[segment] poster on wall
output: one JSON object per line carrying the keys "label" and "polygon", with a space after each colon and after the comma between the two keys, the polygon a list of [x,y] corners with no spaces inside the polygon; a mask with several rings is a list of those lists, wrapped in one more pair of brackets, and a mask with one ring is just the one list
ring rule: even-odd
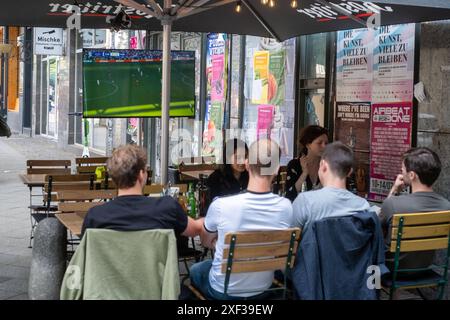
{"label": "poster on wall", "polygon": [[255,51],[253,58],[253,70],[252,93],[252,97],[251,102],[254,104],[268,104],[268,92],[269,84],[268,86],[269,76],[269,57],[270,53],[267,51]]}
{"label": "poster on wall", "polygon": [[405,25],[383,26],[376,31],[374,50],[373,83],[372,103],[386,103],[412,101],[413,97],[414,65],[415,24],[403,24]]}
{"label": "poster on wall", "polygon": [[413,107],[412,102],[403,102],[397,103],[373,104],[372,109],[371,137],[370,170],[370,185],[369,200],[378,201],[382,201],[387,195],[392,187],[396,177],[401,171],[401,155],[411,147],[412,121]]}
{"label": "poster on wall", "polygon": [[337,101],[347,101],[362,102],[371,100],[372,90],[372,72],[373,64],[372,59],[374,32],[372,29],[358,29],[354,30],[338,31],[337,52],[336,71],[337,93]]}
{"label": "poster on wall", "polygon": [[273,120],[274,106],[270,105],[259,105],[258,108],[257,132],[257,139],[268,138],[269,138]]}
{"label": "poster on wall", "polygon": [[355,186],[359,195],[363,197],[367,196],[369,189],[369,167],[370,137],[370,128],[371,106],[370,102],[353,103],[351,102],[338,102],[336,106],[335,121],[335,136],[334,140],[343,142],[353,150],[355,158],[354,173]]}
{"label": "poster on wall", "polygon": [[222,150],[222,141],[221,136],[223,124],[223,116],[225,108],[227,76],[228,76],[227,59],[228,42],[226,34],[216,33],[210,33],[208,36],[206,73],[207,71],[207,84],[206,109],[204,122],[203,139],[202,155],[214,155],[217,150]]}
{"label": "poster on wall", "polygon": [[[246,39],[246,72],[244,86],[245,102],[243,124],[244,133],[243,138],[248,145],[263,135],[269,135],[272,140],[278,143],[281,151],[280,165],[285,165],[293,158],[294,142],[295,104],[294,97],[295,51],[295,38],[281,43],[273,39],[249,36]],[[270,105],[273,112],[267,112],[270,118],[262,115],[268,111]]]}
{"label": "poster on wall", "polygon": [[270,51],[269,68],[267,101],[272,105],[279,106],[284,103],[285,97],[285,59],[286,53],[284,48],[280,48],[279,50],[274,50]]}

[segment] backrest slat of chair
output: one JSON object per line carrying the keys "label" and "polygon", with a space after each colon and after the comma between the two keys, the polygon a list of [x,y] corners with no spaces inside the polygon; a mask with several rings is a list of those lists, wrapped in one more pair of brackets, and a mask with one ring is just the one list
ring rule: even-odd
{"label": "backrest slat of chair", "polygon": [[[442,237],[440,238],[425,239],[415,240],[403,240],[401,243],[401,247],[400,252],[404,252],[423,251],[431,250],[444,249],[448,247],[448,237]],[[395,253],[396,249],[396,242],[392,240],[391,244],[390,251]]]}
{"label": "backrest slat of chair", "polygon": [[450,222],[450,211],[436,211],[438,212],[414,213],[403,214],[399,213],[394,215],[392,221],[392,226],[395,227],[399,225],[400,217],[404,217],[403,226],[420,225],[441,224]]}
{"label": "backrest slat of chair", "polygon": [[50,177],[52,177],[52,181],[53,183],[58,182],[73,182],[90,181],[92,177],[95,181],[95,177],[89,176],[91,175],[81,174],[71,174],[69,175],[46,175],[45,180],[47,182],[48,182]]}
{"label": "backrest slat of chair", "polygon": [[[427,238],[440,237],[448,236],[450,231],[450,224],[437,224],[435,225],[423,226],[403,227],[402,239],[406,240],[407,239]],[[398,228],[392,228],[392,240],[397,240]]]}
{"label": "backrest slat of chair", "polygon": [[93,165],[89,165],[91,166],[78,166],[77,169],[77,173],[80,174],[91,174],[95,173],[97,168],[100,167],[105,166],[103,165],[97,165],[99,166]]}
{"label": "backrest slat of chair", "polygon": [[82,201],[84,202],[62,202],[58,203],[58,209],[61,213],[76,212],[86,212],[91,208],[100,205],[104,204],[106,202],[101,201],[95,202],[86,202]]}
{"label": "backrest slat of chair", "polygon": [[27,174],[37,174],[64,175],[70,175],[71,173],[71,169],[69,168],[44,168],[38,167],[40,168],[27,168]]}
{"label": "backrest slat of chair", "polygon": [[145,185],[143,189],[143,193],[144,195],[155,194],[161,193],[163,190],[163,186],[158,184],[154,184],[150,185]]}
{"label": "backrest slat of chair", "polygon": [[[249,245],[241,246],[236,246],[234,250],[233,258],[236,259],[257,258],[268,257],[280,257],[287,256],[289,248],[290,242],[284,242],[280,243],[263,245],[259,244],[256,246]],[[228,257],[230,249],[226,247],[223,252],[223,257]],[[294,245],[293,251],[296,252],[297,246],[297,241]]]}
{"label": "backrest slat of chair", "polygon": [[450,228],[450,211],[439,211],[435,212],[416,213],[406,214],[394,214],[392,221],[392,233],[390,251],[395,253],[397,244],[397,237],[400,227],[400,219],[403,218],[403,224],[400,247],[400,252],[424,251],[440,249],[448,247],[448,240]]}
{"label": "backrest slat of chair", "polygon": [[85,158],[75,158],[75,162],[77,166],[81,165],[82,164],[94,164],[103,165],[107,163],[108,157],[89,157]]}
{"label": "backrest slat of chair", "polygon": [[296,240],[300,238],[300,228],[288,228],[290,229],[276,230],[265,231],[245,232],[226,233],[225,238],[224,244],[230,244],[232,234],[238,235],[237,236],[239,244],[252,243],[267,243],[281,241],[285,241],[288,236],[289,238],[292,231],[297,231]]}
{"label": "backrest slat of chair", "polygon": [[111,199],[117,196],[117,191],[113,190],[87,190],[85,191],[61,191],[57,193],[59,201],[84,201],[88,200],[107,199]]}
{"label": "backrest slat of chair", "polygon": [[[81,181],[83,182],[71,183],[52,183],[51,190],[53,192],[63,191],[70,190],[90,190],[91,186],[90,182],[88,181]],[[48,192],[49,187],[47,183],[44,187],[45,192]]]}
{"label": "backrest slat of chair", "polygon": [[232,232],[226,234],[224,243],[225,245],[221,267],[223,273],[227,272],[228,258],[231,249],[232,237],[235,237],[232,268],[231,273],[268,271],[280,269],[284,271],[290,251],[289,250],[293,232],[295,234],[291,259],[291,266],[293,266],[296,251],[301,232],[300,228],[287,228],[289,229],[277,230],[254,231]]}
{"label": "backrest slat of chair", "polygon": [[34,166],[41,167],[66,167],[66,168],[71,166],[71,161],[69,160],[27,160],[27,166],[30,167],[36,167]]}
{"label": "backrest slat of chair", "polygon": [[[286,257],[281,258],[269,259],[262,259],[250,261],[239,261],[233,262],[232,269],[232,273],[256,272],[276,270],[283,270],[286,266]],[[227,263],[226,261],[222,263],[222,267],[221,269],[222,273],[226,273]],[[293,266],[295,258],[294,254],[291,261]]]}

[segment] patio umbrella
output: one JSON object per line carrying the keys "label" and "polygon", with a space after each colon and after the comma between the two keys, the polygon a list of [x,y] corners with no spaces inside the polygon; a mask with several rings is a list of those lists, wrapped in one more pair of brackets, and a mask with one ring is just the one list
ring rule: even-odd
{"label": "patio umbrella", "polygon": [[1,115],[0,116],[0,136],[4,136],[9,137],[11,136],[11,132],[10,129],[8,125]]}
{"label": "patio umbrella", "polygon": [[[94,0],[90,1],[72,0],[17,0],[3,2],[0,12],[0,25],[9,25],[55,27],[110,28],[112,22],[132,29],[153,30],[163,30],[163,70],[161,136],[161,181],[164,185],[167,181],[168,159],[168,134],[170,91],[170,31],[201,32],[222,32],[232,34],[245,34],[266,37],[272,37],[280,41],[296,36],[308,34],[366,27],[366,21],[380,16],[379,25],[384,25],[450,19],[450,1],[442,0],[375,0],[371,2],[358,0],[349,1],[345,0],[296,0],[179,0],[177,4],[169,0]],[[130,18],[131,26],[126,23],[121,18]],[[77,8],[78,16],[72,13],[73,8]],[[81,17],[81,25],[77,24],[77,17]],[[240,11],[236,10],[239,5]]]}

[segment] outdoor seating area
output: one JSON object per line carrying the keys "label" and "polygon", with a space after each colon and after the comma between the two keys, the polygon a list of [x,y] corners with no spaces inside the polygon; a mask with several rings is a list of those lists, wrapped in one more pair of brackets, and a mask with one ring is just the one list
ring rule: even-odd
{"label": "outdoor seating area", "polygon": [[[361,301],[376,301],[384,315],[387,302],[403,313],[403,307],[389,300],[450,300],[450,161],[450,0],[112,0],[78,1],[17,0],[3,3],[0,10],[0,279],[0,309],[4,300],[50,300],[67,310],[85,311],[71,300],[165,300],[176,301],[157,305],[165,317],[190,318],[268,316],[275,318],[308,312],[299,304],[311,302],[315,311],[332,310],[315,301],[353,301],[351,306],[338,302],[348,312]],[[113,301],[111,309],[133,310]]]}

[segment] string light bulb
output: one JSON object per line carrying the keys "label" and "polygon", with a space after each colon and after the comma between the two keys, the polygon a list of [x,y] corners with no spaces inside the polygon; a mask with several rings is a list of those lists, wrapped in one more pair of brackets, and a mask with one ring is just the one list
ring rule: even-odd
{"label": "string light bulb", "polygon": [[292,0],[291,3],[291,7],[295,9],[296,8],[298,7],[298,2],[296,0]]}
{"label": "string light bulb", "polygon": [[267,5],[269,2],[269,0],[261,0],[261,2],[263,5]]}
{"label": "string light bulb", "polygon": [[239,13],[241,12],[241,1],[238,1],[236,5],[235,10],[238,14]]}
{"label": "string light bulb", "polygon": [[274,0],[270,0],[269,2],[269,6],[272,7],[276,6],[275,5],[275,1]]}

